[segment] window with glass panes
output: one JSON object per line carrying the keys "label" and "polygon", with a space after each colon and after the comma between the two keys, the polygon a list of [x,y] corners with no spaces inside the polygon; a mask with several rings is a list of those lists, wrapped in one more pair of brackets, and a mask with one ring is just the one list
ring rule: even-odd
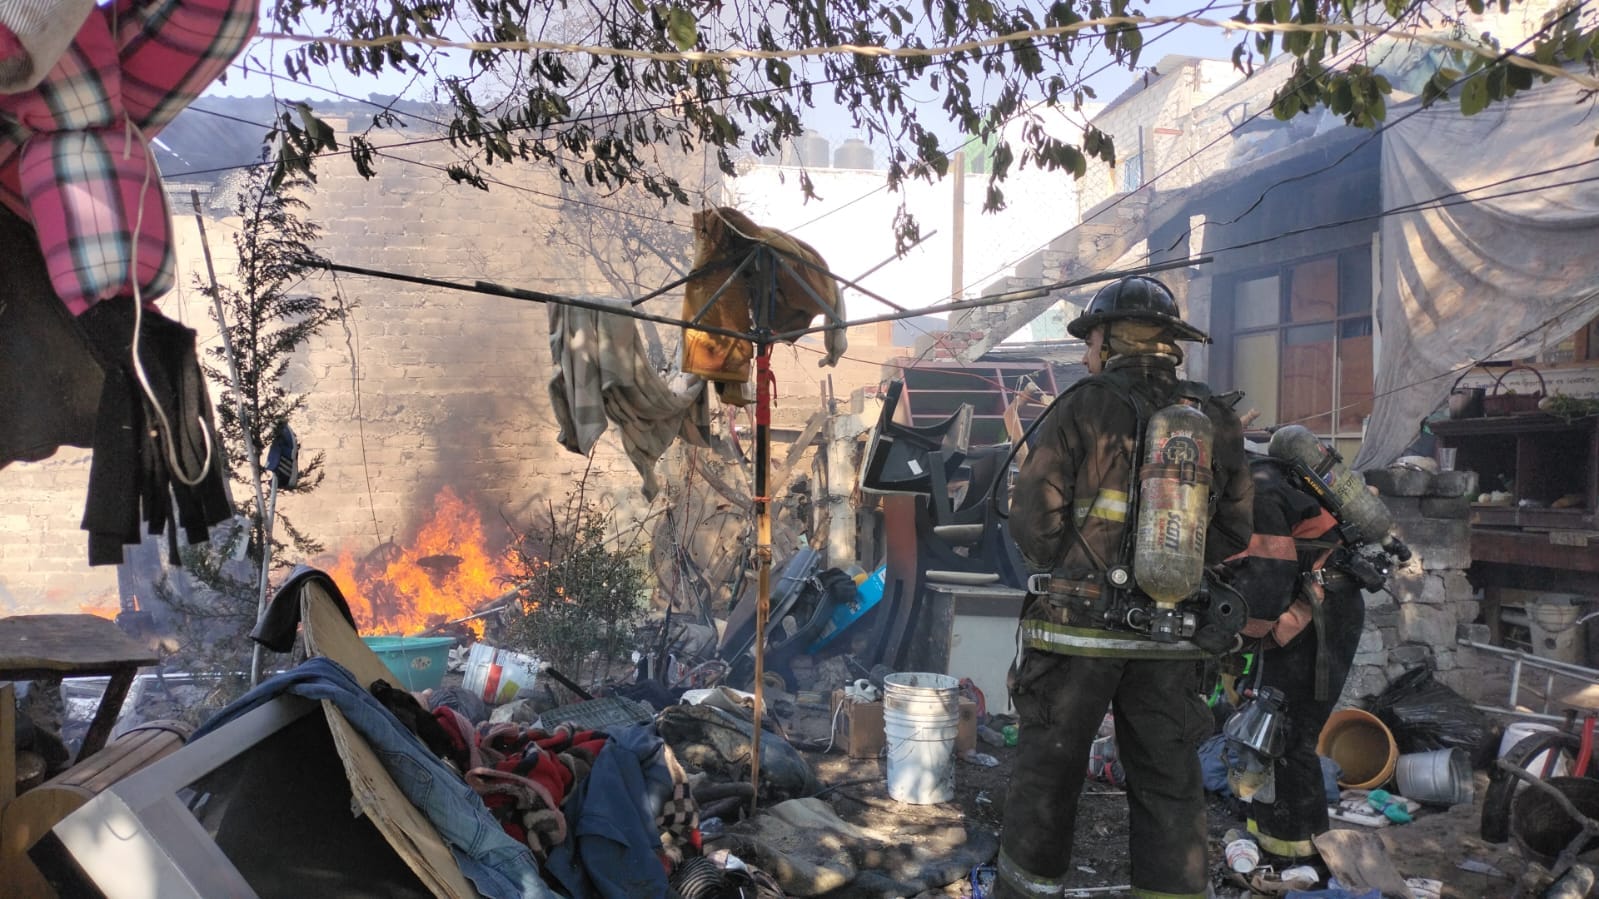
{"label": "window with glass panes", "polygon": [[1249,272],[1218,282],[1215,297],[1218,349],[1228,357],[1232,388],[1247,392],[1240,409],[1259,409],[1258,426],[1298,423],[1351,449],[1362,435],[1365,419],[1370,415],[1373,395],[1373,341],[1370,248],[1359,247],[1340,252]]}

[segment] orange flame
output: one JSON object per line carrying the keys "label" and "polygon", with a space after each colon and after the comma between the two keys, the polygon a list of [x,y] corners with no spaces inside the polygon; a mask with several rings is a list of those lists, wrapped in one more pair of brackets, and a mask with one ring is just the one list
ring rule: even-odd
{"label": "orange flame", "polygon": [[507,551],[489,549],[480,514],[447,486],[436,496],[433,516],[416,534],[408,548],[393,547],[385,554],[375,552],[358,561],[352,548],[344,548],[329,571],[345,596],[362,634],[413,635],[441,623],[470,615],[506,591],[511,567]]}

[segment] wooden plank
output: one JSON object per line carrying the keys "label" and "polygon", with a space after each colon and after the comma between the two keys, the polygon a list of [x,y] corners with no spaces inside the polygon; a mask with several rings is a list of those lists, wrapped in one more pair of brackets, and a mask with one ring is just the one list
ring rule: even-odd
{"label": "wooden plank", "polygon": [[1549,534],[1479,529],[1473,528],[1471,535],[1471,553],[1474,563],[1496,563],[1590,573],[1599,573],[1599,540],[1583,548],[1552,543]]}
{"label": "wooden plank", "polygon": [[99,702],[94,716],[80,746],[76,761],[80,762],[92,756],[104,747],[120,715],[122,706],[131,687],[137,668],[127,667],[112,675],[105,692]]}
{"label": "wooden plank", "polygon": [[795,467],[815,440],[828,416],[825,408],[816,411],[807,422],[798,439],[791,445],[783,463],[768,482],[775,492],[786,488],[790,475]]}
{"label": "wooden plank", "polygon": [[112,621],[89,614],[17,615],[0,619],[0,677],[15,671],[39,671],[56,672],[66,675],[106,675],[128,668],[156,664],[160,658],[151,650],[127,637]]}

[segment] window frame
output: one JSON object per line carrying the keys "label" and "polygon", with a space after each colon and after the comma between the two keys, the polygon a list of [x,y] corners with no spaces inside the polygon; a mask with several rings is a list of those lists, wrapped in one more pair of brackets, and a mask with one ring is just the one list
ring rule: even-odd
{"label": "window frame", "polygon": [[[1281,386],[1288,331],[1301,328],[1325,326],[1332,330],[1332,368],[1327,373],[1331,382],[1330,408],[1293,422],[1320,426],[1315,420],[1325,416],[1327,429],[1314,429],[1318,436],[1350,449],[1361,440],[1371,413],[1370,400],[1361,414],[1361,426],[1352,429],[1342,423],[1340,411],[1346,403],[1345,388],[1346,342],[1368,337],[1373,342],[1369,378],[1375,384],[1375,301],[1371,273],[1370,245],[1356,245],[1332,251],[1239,270],[1218,278],[1213,295],[1213,333],[1220,364],[1216,367],[1228,389],[1238,389],[1238,345],[1241,340],[1276,334],[1275,379]],[[1297,268],[1330,259],[1336,267],[1337,289],[1331,316],[1296,321],[1291,319],[1293,277]],[[1275,277],[1277,284],[1277,316],[1271,323],[1236,327],[1241,289],[1246,283]],[[1284,393],[1279,389],[1268,423],[1282,424]],[[1253,407],[1247,394],[1239,411]],[[1351,289],[1358,289],[1364,296],[1354,296]],[[1358,333],[1348,333],[1352,326]]]}

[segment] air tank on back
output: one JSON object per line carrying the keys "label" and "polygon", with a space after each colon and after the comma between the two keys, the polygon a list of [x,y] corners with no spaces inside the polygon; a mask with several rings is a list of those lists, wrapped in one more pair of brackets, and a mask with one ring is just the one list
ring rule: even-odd
{"label": "air tank on back", "polygon": [[1212,472],[1213,424],[1203,412],[1192,406],[1178,403],[1155,412],[1146,429],[1144,462],[1139,474],[1138,518],[1132,568],[1138,588],[1156,602],[1156,619],[1174,612],[1177,604],[1194,595],[1202,585]]}
{"label": "air tank on back", "polygon": [[1298,424],[1277,429],[1271,439],[1268,450],[1270,456],[1290,463],[1340,522],[1348,538],[1355,542],[1374,542],[1402,561],[1410,559],[1410,552],[1394,533],[1394,520],[1386,505],[1368,489],[1363,477],[1343,464],[1341,456],[1325,444],[1308,429]]}

